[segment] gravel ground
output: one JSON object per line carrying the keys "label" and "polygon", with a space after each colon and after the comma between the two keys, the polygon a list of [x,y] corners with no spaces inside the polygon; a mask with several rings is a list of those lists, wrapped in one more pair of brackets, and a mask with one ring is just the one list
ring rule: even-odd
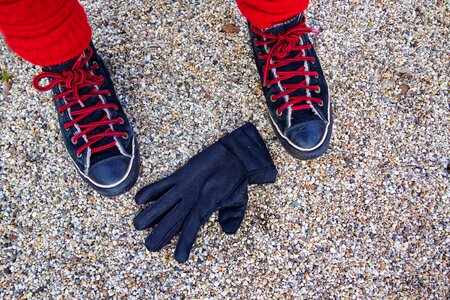
{"label": "gravel ground", "polygon": [[[450,198],[449,163],[449,31],[450,9],[448,1],[390,0],[314,1],[307,12],[310,25],[323,32],[314,40],[329,83],[334,106],[335,126],[330,148],[321,159],[304,162],[292,159],[275,138],[269,123],[257,74],[252,58],[245,21],[233,1],[148,1],[82,0],[93,26],[96,45],[108,64],[121,99],[139,137],[142,157],[142,175],[134,188],[121,197],[105,198],[95,193],[78,177],[68,158],[61,140],[50,94],[40,94],[31,87],[31,78],[39,69],[14,56],[1,41],[0,66],[4,83],[1,96],[0,221],[0,299],[184,298],[188,299],[227,298],[278,299],[282,298],[393,299],[449,299]],[[251,187],[249,209],[243,225],[236,235],[228,236],[221,232],[215,218],[202,229],[189,262],[180,264],[172,259],[174,243],[158,253],[148,253],[142,244],[147,233],[134,231],[132,219],[138,209],[132,198],[139,188],[172,172],[200,150],[247,120],[254,122],[267,142],[279,171],[276,184]],[[229,23],[238,26],[234,33],[226,33]]]}

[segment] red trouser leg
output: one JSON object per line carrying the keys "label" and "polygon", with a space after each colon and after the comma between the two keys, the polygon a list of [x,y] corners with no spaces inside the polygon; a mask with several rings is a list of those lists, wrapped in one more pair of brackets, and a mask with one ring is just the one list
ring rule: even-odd
{"label": "red trouser leg", "polygon": [[237,0],[237,4],[241,12],[251,24],[261,29],[265,29],[279,23],[287,20],[303,12],[307,7],[309,3],[309,0]]}
{"label": "red trouser leg", "polygon": [[42,66],[48,66],[61,63],[75,57],[84,51],[89,45],[91,38],[91,29],[88,23],[86,15],[82,6],[75,0],[0,0],[0,31],[3,35],[6,43],[14,52],[26,60],[34,64]]}

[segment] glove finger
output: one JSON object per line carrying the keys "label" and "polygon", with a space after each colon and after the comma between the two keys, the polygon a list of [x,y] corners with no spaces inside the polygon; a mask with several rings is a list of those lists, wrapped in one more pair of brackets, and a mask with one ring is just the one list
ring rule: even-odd
{"label": "glove finger", "polygon": [[158,251],[170,242],[173,237],[179,232],[188,212],[184,206],[177,204],[159,223],[155,228],[151,234],[146,238],[145,244],[146,248],[150,251]]}
{"label": "glove finger", "polygon": [[135,200],[138,205],[153,201],[163,195],[175,185],[175,181],[172,175],[146,186],[140,190],[138,192],[135,197]]}
{"label": "glove finger", "polygon": [[235,233],[238,229],[244,217],[247,206],[248,200],[247,184],[241,184],[231,195],[226,203],[225,207],[219,209],[219,222],[222,228],[225,233],[231,234]]}
{"label": "glove finger", "polygon": [[245,215],[245,212],[247,208],[247,204],[237,207],[233,208],[229,208],[223,209],[219,211],[219,223],[223,231],[228,234],[234,234],[239,229],[240,225],[242,222]]}
{"label": "glove finger", "polygon": [[184,262],[188,260],[192,247],[195,242],[197,234],[200,229],[201,225],[199,218],[193,217],[188,217],[188,218],[184,225],[180,234],[179,240],[174,254],[174,258],[179,262]]}
{"label": "glove finger", "polygon": [[157,201],[150,206],[146,208],[136,215],[133,221],[134,225],[137,230],[142,230],[152,226],[158,223],[163,217],[168,212],[174,209],[174,206],[178,203],[180,199],[178,193],[173,189],[167,192]]}

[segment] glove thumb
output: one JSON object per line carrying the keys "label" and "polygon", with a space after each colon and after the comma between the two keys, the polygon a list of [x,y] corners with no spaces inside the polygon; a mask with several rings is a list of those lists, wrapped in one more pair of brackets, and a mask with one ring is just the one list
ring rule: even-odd
{"label": "glove thumb", "polygon": [[224,208],[219,209],[219,223],[223,231],[228,234],[234,234],[239,228],[242,221],[244,217],[248,202],[247,185],[243,184],[232,193],[229,199]]}

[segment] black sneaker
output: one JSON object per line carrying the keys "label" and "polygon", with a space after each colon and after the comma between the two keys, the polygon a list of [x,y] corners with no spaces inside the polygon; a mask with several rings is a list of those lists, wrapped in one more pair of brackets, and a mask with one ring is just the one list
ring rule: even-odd
{"label": "black sneaker", "polygon": [[278,24],[265,30],[258,29],[249,23],[250,34],[256,63],[262,82],[263,90],[268,108],[271,121],[276,134],[284,147],[294,156],[300,159],[310,159],[318,157],[324,153],[329,143],[332,129],[332,117],[327,85],[317,56],[307,34],[316,31],[306,26],[306,19],[302,14],[286,22]]}
{"label": "black sneaker", "polygon": [[[136,137],[122,108],[117,98],[109,73],[102,60],[92,44],[78,57],[59,65],[43,68],[43,72],[34,77],[33,84],[38,91],[53,91],[61,132],[67,149],[81,177],[98,192],[103,195],[110,196],[121,194],[129,190],[137,180],[139,171],[139,152]],[[38,84],[44,78],[48,78],[50,82],[46,85]]]}

